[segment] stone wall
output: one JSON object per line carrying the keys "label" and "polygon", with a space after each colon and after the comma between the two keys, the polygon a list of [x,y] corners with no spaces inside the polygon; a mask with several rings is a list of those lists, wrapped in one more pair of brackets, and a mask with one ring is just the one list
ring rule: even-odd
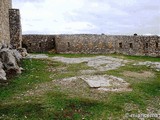
{"label": "stone wall", "polygon": [[86,34],[82,35],[62,35],[56,36],[56,48],[57,53],[79,53],[98,54],[115,53],[119,53],[129,55],[137,55],[156,56],[160,56],[160,38],[157,36],[137,36],[111,35],[97,35]]}
{"label": "stone wall", "polygon": [[11,7],[11,0],[0,0],[0,49],[3,43],[3,45],[5,45],[9,46],[10,44],[10,39],[9,24],[9,10]]}
{"label": "stone wall", "polygon": [[60,35],[56,36],[56,51],[59,53],[89,53],[93,54],[110,53],[114,53],[115,51],[115,40],[114,36],[98,35],[94,35],[83,34],[79,35]]}
{"label": "stone wall", "polygon": [[22,47],[26,48],[27,50],[27,52],[45,52],[50,50],[55,49],[55,36],[53,35],[23,35]]}
{"label": "stone wall", "polygon": [[156,56],[160,56],[160,37],[156,36],[138,36],[110,35],[106,35],[86,34],[79,34],[75,35],[24,35],[23,38],[23,46],[25,46],[29,52],[45,52],[55,48],[57,53],[76,53],[95,54],[100,54],[115,53],[119,53],[129,55],[137,55]]}
{"label": "stone wall", "polygon": [[20,14],[19,9],[10,9],[9,12],[9,16],[10,30],[10,41],[11,39],[10,43],[11,41],[11,46],[15,49],[20,48],[21,47],[22,37],[21,23],[20,18]]}

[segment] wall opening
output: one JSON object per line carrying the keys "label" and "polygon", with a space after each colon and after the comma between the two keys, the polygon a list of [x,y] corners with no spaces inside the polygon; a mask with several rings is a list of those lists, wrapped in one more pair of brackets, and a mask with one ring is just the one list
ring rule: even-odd
{"label": "wall opening", "polygon": [[122,48],[122,43],[119,43],[119,48]]}
{"label": "wall opening", "polygon": [[42,46],[42,44],[40,42],[39,45],[40,49]]}
{"label": "wall opening", "polygon": [[147,42],[145,45],[145,46],[147,49],[149,45],[148,44]]}
{"label": "wall opening", "polygon": [[129,43],[130,48],[133,48],[133,43]]}
{"label": "wall opening", "polygon": [[28,49],[27,45],[22,43],[22,48],[24,48]]}
{"label": "wall opening", "polygon": [[159,46],[157,41],[156,44],[156,48],[160,47]]}
{"label": "wall opening", "polygon": [[52,42],[53,46],[52,49],[56,49],[55,37],[53,39],[52,37],[53,44]]}
{"label": "wall opening", "polygon": [[31,45],[33,44],[29,43],[29,47],[33,46]]}
{"label": "wall opening", "polygon": [[70,42],[67,43],[69,49],[70,46]]}

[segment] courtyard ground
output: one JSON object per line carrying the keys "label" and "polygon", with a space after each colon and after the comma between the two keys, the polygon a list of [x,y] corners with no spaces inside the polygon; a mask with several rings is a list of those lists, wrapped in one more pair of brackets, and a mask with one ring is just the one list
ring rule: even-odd
{"label": "courtyard ground", "polygon": [[[144,57],[129,56],[110,54],[112,55],[92,55],[78,54],[80,55],[72,54],[32,54],[22,61],[22,66],[25,70],[22,74],[10,79],[9,84],[0,84],[0,119],[17,119],[21,120],[26,119],[30,119],[34,120],[40,119],[44,120],[51,119],[64,120],[68,119],[83,120],[114,120],[120,119],[124,120],[133,119],[138,119],[135,115],[145,114],[156,115],[160,114],[160,58]],[[151,119],[160,119],[156,116]]]}

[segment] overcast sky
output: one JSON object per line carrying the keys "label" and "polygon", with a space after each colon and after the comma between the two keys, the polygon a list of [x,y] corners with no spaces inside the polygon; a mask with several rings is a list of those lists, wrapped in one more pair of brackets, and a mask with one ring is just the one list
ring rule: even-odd
{"label": "overcast sky", "polygon": [[109,34],[123,34],[121,35],[129,34],[133,35],[134,33],[146,35],[152,34],[156,35],[160,35],[160,0],[12,0],[14,8],[19,8],[21,13],[23,34],[75,34],[79,33],[94,34],[102,34],[100,33]]}

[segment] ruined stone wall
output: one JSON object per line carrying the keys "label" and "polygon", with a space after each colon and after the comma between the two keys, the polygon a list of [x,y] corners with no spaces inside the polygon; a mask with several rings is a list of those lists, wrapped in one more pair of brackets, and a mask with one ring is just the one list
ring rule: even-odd
{"label": "ruined stone wall", "polygon": [[9,23],[9,10],[11,7],[11,2],[12,4],[11,0],[0,0],[0,49],[3,43],[3,45],[5,45],[9,46],[10,44],[10,38]]}
{"label": "ruined stone wall", "polygon": [[19,9],[10,9],[9,12],[9,17],[10,31],[10,38],[11,46],[16,49],[21,47],[22,37],[21,23],[20,18],[20,13]]}
{"label": "ruined stone wall", "polygon": [[55,36],[53,35],[23,35],[22,47],[26,48],[28,52],[45,52],[50,50],[55,49]]}
{"label": "ruined stone wall", "polygon": [[81,53],[98,54],[117,53],[119,53],[127,55],[137,55],[156,56],[160,56],[160,38],[157,36],[133,36],[115,35],[94,35],[88,34],[90,35],[60,35],[56,37],[56,51],[59,53]]}
{"label": "ruined stone wall", "polygon": [[[157,36],[134,36],[114,35],[106,35],[86,34],[79,34],[75,35],[27,35],[23,36],[23,45],[25,45],[26,46],[28,51],[31,52],[44,52],[55,48],[57,53],[76,53],[95,54],[102,54],[115,53],[119,53],[127,55],[137,55],[156,56],[160,56],[160,38]],[[54,42],[55,39],[55,44]]]}
{"label": "ruined stone wall", "polygon": [[114,36],[98,35],[94,35],[83,34],[79,35],[60,35],[56,36],[56,51],[59,53],[89,53],[93,54],[110,53],[114,53],[115,51],[115,38]]}

